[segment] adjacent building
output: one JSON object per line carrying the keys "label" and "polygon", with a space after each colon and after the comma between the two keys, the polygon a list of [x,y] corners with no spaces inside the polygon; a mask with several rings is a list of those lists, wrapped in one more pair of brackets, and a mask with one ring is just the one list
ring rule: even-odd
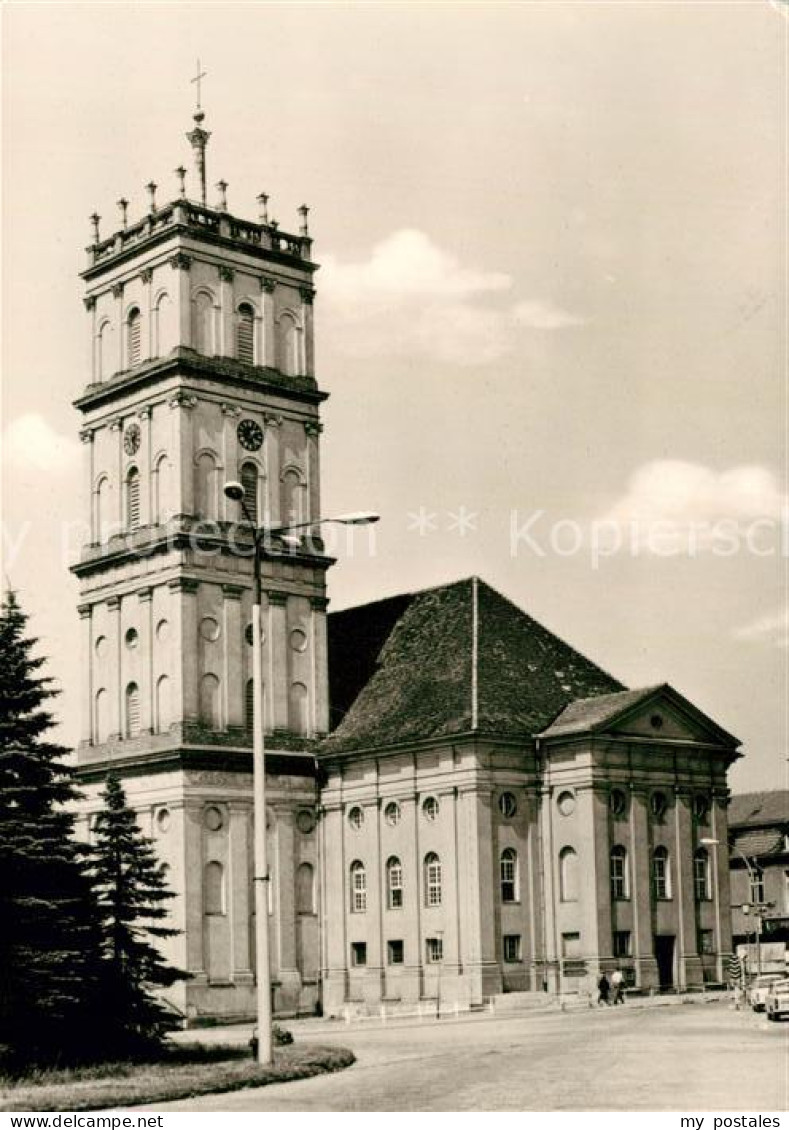
{"label": "adjacent building", "polygon": [[775,790],[731,796],[729,812],[730,852],[730,875],[733,943],[747,956],[751,970],[785,968],[789,933],[789,790]]}

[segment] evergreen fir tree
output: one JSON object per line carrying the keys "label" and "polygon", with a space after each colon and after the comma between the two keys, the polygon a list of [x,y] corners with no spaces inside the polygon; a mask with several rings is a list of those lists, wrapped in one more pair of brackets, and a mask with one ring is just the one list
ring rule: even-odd
{"label": "evergreen fir tree", "polygon": [[91,1054],[96,1036],[95,1028],[100,939],[90,884],[84,872],[84,849],[74,839],[74,817],[67,807],[77,796],[70,768],[63,762],[67,749],[46,740],[54,722],[45,705],[59,693],[41,672],[45,659],[31,655],[37,641],[26,637],[27,618],[12,591],[5,596],[0,611],[0,923],[0,1058],[9,1065],[81,1059]]}
{"label": "evergreen fir tree", "polygon": [[168,965],[154,941],[174,936],[180,932],[161,923],[168,915],[168,902],[175,896],[166,885],[165,865],[157,861],[153,843],[139,828],[135,814],[128,806],[123,788],[115,776],[109,774],[103,795],[104,808],[96,817],[92,855],[92,871],[102,928],[104,957],[104,1004],[108,1027],[105,1032],[116,1054],[135,1054],[156,1044],[166,1032],[177,1025],[177,1019],[153,993],[155,988],[168,986],[188,975]]}

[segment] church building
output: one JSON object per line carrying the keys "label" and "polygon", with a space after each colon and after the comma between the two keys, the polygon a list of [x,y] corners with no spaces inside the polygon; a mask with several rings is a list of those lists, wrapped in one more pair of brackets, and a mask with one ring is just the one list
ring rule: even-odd
{"label": "church building", "polygon": [[[574,992],[617,963],[636,988],[689,987],[720,979],[731,944],[726,841],[727,772],[740,744],[668,685],[630,691],[476,577],[327,616],[326,574],[333,561],[313,531],[268,546],[263,575],[263,694],[266,743],[269,927],[274,1009],[282,1015],[435,1003],[473,1007],[502,992]],[[192,181],[180,167],[173,196],[159,204],[151,182],[146,215],[129,223],[125,199],[115,231],[102,238],[96,214],[83,277],[90,346],[88,385],[77,401],[85,457],[84,506],[89,536],[79,560],[83,729],[77,757],[86,837],[108,769],[115,772],[168,869],[177,937],[167,942],[168,957],[191,974],[167,995],[184,1020],[251,1017],[255,1007],[251,744],[253,533],[222,486],[241,481],[247,507],[261,527],[307,523],[320,517],[320,391],[315,377],[313,331],[314,264],[305,205],[295,233],[281,231],[261,193],[256,222],[231,215],[224,180],[207,203],[205,118],[199,107],[189,137],[196,163]]]}

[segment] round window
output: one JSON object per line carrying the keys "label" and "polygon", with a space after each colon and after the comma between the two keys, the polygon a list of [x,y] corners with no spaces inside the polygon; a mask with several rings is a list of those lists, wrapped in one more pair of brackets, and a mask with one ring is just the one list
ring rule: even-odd
{"label": "round window", "polygon": [[223,815],[220,809],[215,806],[211,806],[205,809],[204,820],[205,827],[210,831],[217,831],[221,829],[223,825]]}
{"label": "round window", "polygon": [[387,823],[391,826],[396,826],[400,821],[401,815],[400,806],[395,802],[391,802],[386,805],[384,812],[384,816]]}
{"label": "round window", "polygon": [[201,621],[200,628],[200,633],[203,639],[213,642],[217,640],[220,634],[220,627],[218,622],[212,617],[206,617]]}
{"label": "round window", "polygon": [[664,723],[664,721],[661,715],[656,713],[650,717],[650,725],[655,729],[661,729]]}
{"label": "round window", "polygon": [[355,806],[350,809],[348,816],[350,826],[355,830],[359,830],[362,826],[364,822],[364,813],[362,808],[358,806]]}
{"label": "round window", "polygon": [[666,813],[668,805],[668,801],[664,792],[657,791],[652,793],[650,800],[650,808],[654,817],[658,819],[662,818]]}
{"label": "round window", "polygon": [[627,800],[625,792],[621,789],[615,788],[611,790],[609,797],[609,808],[612,815],[619,817],[624,815],[627,807]]}
{"label": "round window", "polygon": [[498,803],[501,814],[506,818],[511,818],[517,813],[517,802],[515,796],[510,792],[505,792],[500,795]]}
{"label": "round window", "polygon": [[290,635],[290,644],[294,651],[303,652],[307,649],[307,634],[302,630],[297,628],[292,631]]}
{"label": "round window", "polygon": [[307,810],[301,810],[297,815],[297,826],[303,834],[308,834],[312,832],[315,823],[313,813]]}
{"label": "round window", "polygon": [[139,640],[137,631],[133,628],[129,628],[125,634],[125,643],[128,648],[132,649],[137,647]]}
{"label": "round window", "polygon": [[560,813],[564,816],[569,816],[574,811],[576,803],[574,794],[568,790],[560,793],[557,799],[557,806]]}
{"label": "round window", "polygon": [[422,806],[422,810],[425,818],[431,821],[435,820],[439,812],[439,803],[435,797],[430,796],[425,799]]}

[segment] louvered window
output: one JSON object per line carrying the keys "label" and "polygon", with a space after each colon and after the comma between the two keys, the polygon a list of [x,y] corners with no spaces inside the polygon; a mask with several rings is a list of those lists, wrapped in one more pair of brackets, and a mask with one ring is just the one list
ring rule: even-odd
{"label": "louvered window", "polygon": [[127,478],[127,510],[126,519],[127,529],[132,530],[138,528],[140,523],[140,486],[139,473],[136,468],[132,468],[128,473]]}
{"label": "louvered window", "polygon": [[141,355],[141,315],[139,309],[135,308],[129,314],[127,325],[127,331],[128,363],[129,367],[133,367],[140,363]]}
{"label": "louvered window", "polygon": [[244,493],[244,505],[245,511],[256,524],[258,517],[258,468],[254,463],[248,462],[241,467],[241,483]]}
{"label": "louvered window", "polygon": [[139,689],[136,683],[130,683],[126,689],[126,737],[132,737],[140,733],[140,702]]}
{"label": "louvered window", "polygon": [[244,304],[238,309],[237,334],[237,359],[248,364],[254,364],[254,312],[251,306]]}

